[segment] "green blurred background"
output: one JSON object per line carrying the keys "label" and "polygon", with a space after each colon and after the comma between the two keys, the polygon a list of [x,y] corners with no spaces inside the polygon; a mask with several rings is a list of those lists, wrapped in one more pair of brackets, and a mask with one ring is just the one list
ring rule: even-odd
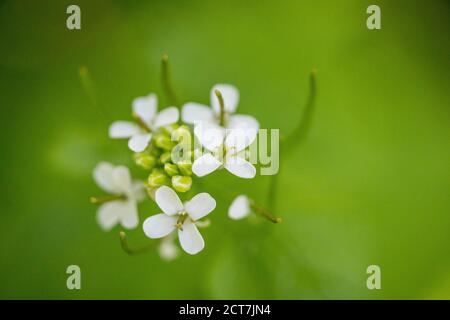
{"label": "green blurred background", "polygon": [[[190,299],[229,298],[319,299],[450,298],[449,91],[449,1],[266,1],[83,1],[0,1],[0,93],[1,149],[0,298],[81,299],[91,298]],[[235,222],[225,216],[230,200],[211,190],[218,202],[211,227],[203,231],[207,248],[195,257],[184,254],[175,262],[162,261],[156,252],[128,257],[120,248],[117,228],[105,234],[94,221],[96,208],[88,203],[88,196],[102,194],[91,178],[91,170],[101,159],[132,166],[134,175],[144,178],[146,174],[133,166],[125,141],[110,141],[106,135],[110,121],[129,118],[132,98],[154,91],[160,94],[160,56],[169,53],[174,85],[181,100],[208,103],[211,85],[222,82],[235,84],[241,91],[240,113],[254,114],[265,128],[277,128],[288,135],[298,123],[308,91],[308,74],[313,67],[318,69],[318,98],[312,127],[307,141],[282,163],[276,213],[285,219],[277,226],[258,218]],[[264,176],[248,182],[220,172],[205,178],[266,203],[269,178]],[[382,6],[382,30],[373,31],[366,29],[366,7],[372,3]],[[82,267],[82,290],[69,291],[66,287],[66,268],[73,263]],[[373,263],[382,267],[382,289],[371,291],[366,288],[366,268]],[[81,30],[66,30],[66,6],[75,3],[81,7]],[[90,99],[80,82],[78,69],[85,65],[95,85]],[[149,201],[139,206],[141,221],[160,210]],[[128,233],[132,246],[148,243],[140,228]]]}

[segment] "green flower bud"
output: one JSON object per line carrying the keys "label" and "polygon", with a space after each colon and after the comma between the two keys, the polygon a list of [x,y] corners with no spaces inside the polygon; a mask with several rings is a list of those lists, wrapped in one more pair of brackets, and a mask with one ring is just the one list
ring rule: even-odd
{"label": "green flower bud", "polygon": [[179,125],[175,123],[167,126],[165,126],[161,128],[161,132],[162,132],[170,136],[171,133],[179,127]]}
{"label": "green flower bud", "polygon": [[182,141],[190,141],[191,139],[191,133],[188,126],[184,125],[181,125],[181,126],[172,132],[171,136],[174,140],[179,142]]}
{"label": "green flower bud", "polygon": [[134,156],[135,163],[139,166],[145,169],[150,170],[155,166],[156,162],[156,158],[153,156],[146,153],[135,153]]}
{"label": "green flower bud", "polygon": [[154,137],[155,145],[158,147],[167,151],[171,150],[176,144],[175,142],[171,140],[170,136],[160,133],[157,134],[156,133]]}
{"label": "green flower bud", "polygon": [[170,179],[162,170],[158,169],[154,169],[149,176],[147,182],[148,182],[148,186],[152,188],[157,188],[163,185],[167,185],[170,183]]}
{"label": "green flower bud", "polygon": [[192,178],[188,176],[183,176],[177,175],[172,177],[172,187],[178,192],[185,192],[189,191],[192,185]]}
{"label": "green flower bud", "polygon": [[171,161],[171,152],[167,151],[162,154],[161,155],[159,159],[159,160],[161,164],[164,164]]}
{"label": "green flower bud", "polygon": [[181,174],[187,176],[191,176],[192,174],[192,165],[191,161],[187,160],[185,160],[177,163],[178,168]]}
{"label": "green flower bud", "polygon": [[167,174],[172,177],[172,176],[179,175],[180,172],[179,171],[177,165],[170,163],[165,163],[164,165],[164,169]]}
{"label": "green flower bud", "polygon": [[150,154],[156,158],[160,158],[159,157],[162,153],[163,151],[155,146],[153,144],[152,147],[150,150]]}

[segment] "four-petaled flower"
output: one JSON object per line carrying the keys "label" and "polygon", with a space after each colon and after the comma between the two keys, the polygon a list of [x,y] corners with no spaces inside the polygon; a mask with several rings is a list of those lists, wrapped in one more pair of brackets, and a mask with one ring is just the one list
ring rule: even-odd
{"label": "four-petaled flower", "polygon": [[124,166],[115,166],[106,162],[101,162],[95,168],[93,172],[94,179],[100,188],[109,193],[111,195],[104,198],[99,202],[105,202],[98,208],[97,215],[97,221],[104,230],[109,230],[115,225],[119,223],[126,229],[132,229],[138,227],[138,219],[137,202],[143,200],[145,195],[143,191],[144,183],[137,181],[132,181],[128,168]]}
{"label": "four-petaled flower", "polygon": [[[205,105],[193,102],[186,103],[182,109],[182,118],[184,122],[192,124],[206,123],[220,125],[227,129],[246,128],[250,128],[258,130],[259,124],[255,118],[249,115],[232,114],[236,111],[239,100],[239,93],[236,87],[228,84],[217,84],[211,89],[210,98],[211,108]],[[221,94],[224,104],[224,110],[223,119],[221,119],[221,109],[219,100],[216,94],[216,90]]]}
{"label": "four-petaled flower", "polygon": [[199,177],[209,174],[219,168],[223,167],[231,173],[239,177],[248,179],[253,178],[256,174],[256,168],[249,162],[239,156],[239,152],[243,150],[255,140],[257,133],[257,129],[251,128],[247,128],[227,130],[217,125],[203,123],[195,126],[194,133],[197,138],[204,147],[211,152],[203,155],[195,160],[192,167],[192,171]]}
{"label": "four-petaled flower", "polygon": [[157,114],[157,96],[152,93],[145,97],[139,97],[135,99],[132,104],[133,115],[137,123],[135,123],[128,121],[117,121],[111,124],[109,131],[109,136],[112,138],[129,138],[128,145],[131,150],[135,152],[142,152],[148,145],[151,139],[152,135],[151,133],[157,130],[158,128],[172,124],[177,122],[179,118],[179,110],[175,107],[168,107]]}
{"label": "four-petaled flower", "polygon": [[145,220],[143,226],[144,233],[150,238],[161,238],[167,236],[178,228],[178,237],[182,248],[189,254],[196,254],[204,249],[204,241],[194,222],[204,217],[214,210],[216,206],[216,201],[207,193],[199,193],[190,200],[183,204],[174,190],[166,186],[159,187],[155,194],[155,201],[164,213],[158,214],[150,217]]}

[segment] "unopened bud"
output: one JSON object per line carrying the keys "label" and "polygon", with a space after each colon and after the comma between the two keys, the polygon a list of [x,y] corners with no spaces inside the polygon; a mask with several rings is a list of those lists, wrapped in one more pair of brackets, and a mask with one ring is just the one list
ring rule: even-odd
{"label": "unopened bud", "polygon": [[157,188],[163,185],[167,185],[170,183],[170,179],[162,170],[158,169],[154,169],[151,173],[148,178],[148,186],[152,188]]}
{"label": "unopened bud", "polygon": [[175,142],[171,140],[170,136],[160,133],[154,136],[155,145],[158,147],[167,151],[170,151],[176,144]]}
{"label": "unopened bud", "polygon": [[164,164],[171,161],[171,152],[167,151],[162,154],[161,155],[159,159],[159,160],[161,164]]}
{"label": "unopened bud", "polygon": [[134,156],[135,163],[139,166],[145,169],[150,170],[155,166],[156,162],[156,158],[146,153],[135,153]]}
{"label": "unopened bud", "polygon": [[187,176],[191,176],[192,174],[192,162],[189,160],[182,160],[184,161],[179,161],[177,164],[179,170],[181,174]]}
{"label": "unopened bud", "polygon": [[179,172],[177,165],[170,163],[165,163],[164,165],[164,169],[167,174],[172,177],[173,176],[178,175],[180,174],[180,170]]}
{"label": "unopened bud", "polygon": [[179,125],[175,123],[167,126],[162,127],[161,130],[164,133],[170,136],[172,132],[178,128],[179,126]]}
{"label": "unopened bud", "polygon": [[185,192],[189,191],[192,185],[192,178],[188,176],[182,176],[178,175],[172,177],[172,185],[175,190],[179,192]]}

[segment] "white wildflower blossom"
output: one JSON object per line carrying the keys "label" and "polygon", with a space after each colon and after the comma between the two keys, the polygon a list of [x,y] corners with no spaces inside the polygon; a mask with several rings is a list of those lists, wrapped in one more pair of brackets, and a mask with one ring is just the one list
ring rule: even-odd
{"label": "white wildflower blossom", "polygon": [[[206,123],[220,125],[227,129],[250,128],[258,130],[259,124],[255,118],[249,115],[234,114],[237,108],[239,100],[239,92],[235,86],[227,84],[217,84],[211,89],[210,98],[211,107],[199,103],[191,102],[185,104],[182,109],[182,118],[185,123],[193,124]],[[220,92],[223,98],[224,106],[224,117],[222,125],[221,123],[221,110],[220,103],[216,94],[216,90]]]}
{"label": "white wildflower blossom", "polygon": [[211,152],[203,155],[195,160],[192,167],[193,173],[200,177],[207,175],[218,169],[223,167],[231,173],[239,177],[248,179],[253,178],[256,174],[256,169],[253,164],[247,161],[238,154],[255,140],[257,133],[257,129],[252,128],[240,129],[226,130],[219,126],[212,124],[199,124],[194,129],[194,134],[203,146]]}
{"label": "white wildflower blossom", "polygon": [[216,201],[207,193],[199,193],[190,200],[183,204],[174,190],[166,186],[159,187],[155,194],[155,200],[159,207],[164,212],[150,217],[145,220],[143,226],[144,233],[150,238],[161,238],[170,234],[176,229],[178,229],[178,236],[182,249],[191,255],[196,254],[202,250],[205,246],[203,238],[197,228],[195,222],[200,219],[206,216],[216,208]]}
{"label": "white wildflower blossom", "polygon": [[111,124],[109,131],[110,138],[129,138],[128,145],[131,150],[135,152],[142,152],[148,145],[152,136],[152,132],[156,131],[158,128],[172,124],[177,122],[179,118],[179,110],[175,107],[168,107],[157,113],[157,96],[152,93],[147,96],[134,99],[132,106],[133,114],[137,121],[137,123],[129,121],[117,121]]}
{"label": "white wildflower blossom", "polygon": [[128,168],[124,166],[115,166],[106,162],[101,162],[95,168],[93,172],[94,179],[100,188],[109,193],[109,196],[102,198],[94,198],[95,202],[101,204],[97,212],[97,220],[100,226],[105,230],[109,230],[117,224],[121,224],[125,229],[132,229],[137,227],[139,221],[137,207],[137,203],[145,198],[143,182],[137,181],[132,181]]}

